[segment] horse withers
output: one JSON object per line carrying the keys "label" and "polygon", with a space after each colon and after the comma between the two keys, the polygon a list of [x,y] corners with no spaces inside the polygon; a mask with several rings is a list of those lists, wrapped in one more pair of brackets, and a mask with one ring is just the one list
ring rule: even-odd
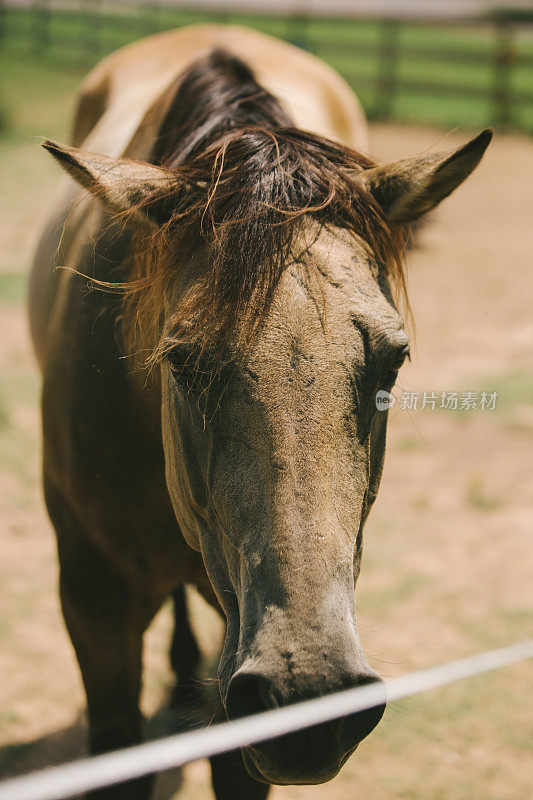
{"label": "horse withers", "polygon": [[[194,680],[199,655],[187,618],[182,584],[193,583],[226,618],[226,636],[218,670],[223,713],[231,719],[379,679],[366,660],[357,632],[354,587],[360,568],[363,526],[378,491],[385,451],[386,411],[376,409],[376,392],[391,389],[410,346],[393,297],[403,287],[404,228],[448,196],[475,168],[492,136],[488,130],[458,150],[378,166],[354,148],[366,148],[365,122],[355,97],[336,73],[309,54],[258,33],[233,27],[202,26],[154,36],[119,51],[98,65],[83,85],[72,140],[84,149],[50,142],[44,145],[77,183],[70,182],[41,239],[33,270],[30,301],[32,335],[43,374],[44,483],[47,506],[57,533],[62,610],[79,661],[87,698],[92,753],[132,744],[141,738],[139,703],[143,633],[167,596],[173,595],[177,613],[171,660],[183,687]],[[270,784],[308,784],[329,781],[381,718],[384,708],[380,707],[211,760],[216,798],[265,798]],[[96,793],[99,798],[147,798],[148,779]]]}

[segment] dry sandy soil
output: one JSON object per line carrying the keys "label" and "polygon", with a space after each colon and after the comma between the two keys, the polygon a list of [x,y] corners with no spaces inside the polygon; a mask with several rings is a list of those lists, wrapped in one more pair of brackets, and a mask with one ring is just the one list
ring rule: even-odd
{"label": "dry sandy soil", "polygon": [[[388,454],[382,488],[365,533],[365,558],[357,596],[361,634],[372,665],[387,677],[526,638],[532,599],[532,523],[533,363],[531,177],[533,173],[533,143],[514,136],[498,136],[477,172],[445,203],[422,232],[419,249],[411,254],[409,288],[417,331],[413,362],[402,371],[396,393],[399,399],[403,391],[498,391],[495,411],[401,410],[398,403],[391,416]],[[57,573],[52,532],[43,507],[39,483],[38,381],[30,352],[22,304],[3,302],[0,306],[0,510],[1,532],[0,571],[0,769],[4,776],[70,758],[83,753],[83,697],[75,661],[60,618],[55,586]],[[526,766],[532,731],[526,704],[532,693],[526,664],[395,705],[337,778],[325,787],[275,788],[272,798],[415,800],[524,800],[532,794]],[[144,706],[149,715],[163,702],[170,679],[166,656],[170,622],[169,609],[164,609],[147,635]],[[433,130],[374,124],[371,137],[375,156],[393,159],[436,146],[443,134]],[[0,242],[7,253],[36,209],[36,201],[28,191],[26,210],[6,208],[0,220]],[[178,800],[210,798],[207,764],[188,766]],[[211,654],[218,621],[195,599],[195,612],[205,650]],[[438,145],[445,149],[466,139],[456,133]],[[159,788],[163,796],[172,797],[175,776]],[[47,192],[55,173],[47,167],[41,183]],[[31,243],[24,242],[25,257],[28,263]]]}

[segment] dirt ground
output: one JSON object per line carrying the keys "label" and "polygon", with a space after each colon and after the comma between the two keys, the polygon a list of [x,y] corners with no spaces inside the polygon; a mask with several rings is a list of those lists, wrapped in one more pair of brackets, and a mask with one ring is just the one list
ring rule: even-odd
{"label": "dirt ground", "polygon": [[[398,401],[391,415],[388,452],[381,491],[365,531],[365,558],[357,594],[361,635],[372,665],[386,677],[527,638],[531,631],[533,486],[533,362],[531,178],[533,171],[533,142],[522,137],[497,136],[477,172],[441,207],[421,233],[420,247],[410,255],[409,293],[417,328],[413,362],[403,369],[395,391]],[[57,571],[52,533],[42,503],[39,479],[38,379],[29,346],[22,301],[2,296],[0,303],[0,770],[2,775],[14,774],[81,755],[84,735],[83,696],[74,658],[61,621],[56,594]],[[529,666],[521,665],[391,706],[379,728],[364,742],[337,778],[324,787],[275,788],[273,799],[362,800],[525,800],[532,795],[531,764],[526,768],[533,731],[526,701],[532,696]],[[372,127],[373,154],[391,160],[437,146],[443,149],[464,141],[467,134],[453,134],[440,143],[441,131],[376,124]],[[149,716],[163,703],[170,679],[166,655],[170,625],[169,608],[164,608],[146,637],[144,708]],[[13,187],[14,202],[5,202],[0,221],[0,247],[8,254],[17,244],[28,264],[32,242],[20,236],[36,215],[37,202],[28,187]],[[402,392],[498,392],[495,410],[402,410]],[[176,800],[199,800],[210,797],[208,766],[200,762],[187,767]],[[192,599],[204,649],[211,654],[220,625],[197,597]],[[173,797],[176,775],[161,781],[160,797]],[[48,192],[56,173],[47,166],[41,177],[42,192]]]}

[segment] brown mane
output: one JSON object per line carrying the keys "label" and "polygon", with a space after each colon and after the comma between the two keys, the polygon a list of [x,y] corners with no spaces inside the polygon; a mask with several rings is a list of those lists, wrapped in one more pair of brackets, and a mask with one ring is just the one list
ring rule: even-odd
{"label": "brown mane", "polygon": [[[256,82],[248,66],[223,51],[215,51],[191,66],[180,79],[175,98],[162,124],[150,159],[175,171],[177,190],[168,201],[168,220],[153,233],[137,235],[131,279],[125,287],[131,306],[129,318],[144,345],[149,346],[149,362],[155,363],[178,343],[202,351],[221,353],[231,333],[237,330],[243,344],[249,341],[263,320],[278,281],[288,261],[302,258],[300,233],[309,217],[322,226],[338,227],[350,231],[368,244],[396,287],[406,291],[402,259],[404,235],[389,228],[379,205],[356,179],[357,172],[375,165],[370,159],[342,145],[315,134],[295,128],[275,98]],[[202,249],[206,254],[204,271],[175,305],[176,283],[182,269]],[[163,313],[163,299],[173,297],[172,312]]]}

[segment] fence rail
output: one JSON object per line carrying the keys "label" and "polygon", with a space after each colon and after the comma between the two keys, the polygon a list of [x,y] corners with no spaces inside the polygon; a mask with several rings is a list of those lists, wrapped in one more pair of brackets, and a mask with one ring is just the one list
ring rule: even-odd
{"label": "fence rail", "polygon": [[[460,112],[445,114],[454,97],[463,102],[469,99],[486,107],[485,119],[475,124],[491,124],[501,128],[521,128],[533,133],[533,12],[519,16],[467,17],[454,21],[449,18],[428,20],[356,17],[348,19],[314,17],[303,13],[283,16],[225,11],[199,12],[173,3],[143,0],[119,3],[115,0],[15,0],[0,0],[0,47],[14,38],[29,45],[34,54],[51,54],[89,64],[122,44],[148,34],[195,21],[243,22],[283,37],[321,56],[339,70],[361,96],[369,116],[386,119],[400,115],[397,98],[419,97],[419,121],[431,121],[424,104],[441,102],[444,111],[441,115],[446,123],[461,124]],[[430,42],[423,41],[425,32],[429,33]]]}
{"label": "fence rail", "polygon": [[392,702],[523,661],[533,657],[533,640],[527,640],[502,648],[391,679],[385,684],[369,684],[243,718],[235,721],[214,725],[209,728],[175,735],[110,753],[51,768],[0,783],[0,800],[64,800],[79,793],[105,787],[186,764],[190,762],[272,739],[374,707],[386,701]]}

